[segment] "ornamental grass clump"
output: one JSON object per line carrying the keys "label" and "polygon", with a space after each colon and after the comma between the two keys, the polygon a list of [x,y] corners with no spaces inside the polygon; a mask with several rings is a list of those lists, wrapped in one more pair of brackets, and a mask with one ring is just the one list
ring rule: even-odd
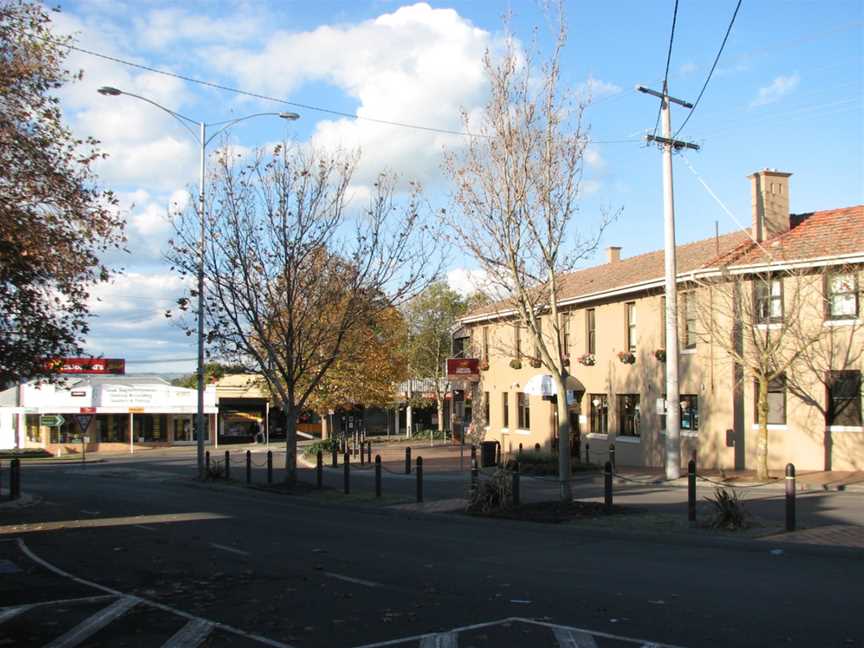
{"label": "ornamental grass clump", "polygon": [[712,512],[706,525],[710,528],[728,530],[739,530],[747,528],[751,525],[751,516],[745,507],[743,501],[735,491],[731,491],[724,488],[717,488],[713,497],[705,497],[706,501],[712,505]]}
{"label": "ornamental grass clump", "polygon": [[512,481],[512,476],[510,472],[502,468],[498,468],[488,479],[480,481],[475,488],[469,490],[466,512],[473,513],[487,514],[505,510],[511,508],[513,504]]}

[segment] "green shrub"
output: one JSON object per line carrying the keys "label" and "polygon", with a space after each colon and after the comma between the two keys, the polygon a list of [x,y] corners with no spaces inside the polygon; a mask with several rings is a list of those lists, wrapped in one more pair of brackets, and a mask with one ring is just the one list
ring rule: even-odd
{"label": "green shrub", "polygon": [[[553,452],[547,451],[524,450],[518,453],[506,463],[506,467],[511,470],[515,469],[516,462],[518,462],[520,473],[536,475],[558,475],[558,454]],[[578,472],[583,471],[596,470],[596,467],[590,464],[581,463],[574,459],[571,459],[571,472]]]}
{"label": "green shrub", "polygon": [[333,438],[323,440],[316,441],[309,445],[304,447],[303,454],[306,457],[313,457],[317,455],[318,451],[320,451],[325,455],[332,452],[333,447],[339,448],[338,440]]}

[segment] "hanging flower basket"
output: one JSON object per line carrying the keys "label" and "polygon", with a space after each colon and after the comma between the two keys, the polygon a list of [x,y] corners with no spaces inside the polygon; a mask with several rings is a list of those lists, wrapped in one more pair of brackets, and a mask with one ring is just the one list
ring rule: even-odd
{"label": "hanging flower basket", "polygon": [[480,363],[480,370],[482,371],[488,371],[490,366],[488,360],[483,359]]}
{"label": "hanging flower basket", "polygon": [[654,353],[656,359],[660,362],[665,362],[667,357],[666,350],[664,349],[657,349]]}
{"label": "hanging flower basket", "polygon": [[536,368],[540,368],[542,365],[541,359],[533,358],[530,361],[530,363],[531,367]]}
{"label": "hanging flower basket", "polygon": [[515,358],[510,361],[509,366],[513,369],[520,369],[522,368],[522,364],[520,360]]}
{"label": "hanging flower basket", "polygon": [[619,360],[624,364],[635,364],[636,358],[634,354],[628,351],[622,351],[618,353]]}
{"label": "hanging flower basket", "polygon": [[586,353],[579,357],[578,360],[579,363],[585,366],[592,366],[596,364],[596,358],[594,354]]}

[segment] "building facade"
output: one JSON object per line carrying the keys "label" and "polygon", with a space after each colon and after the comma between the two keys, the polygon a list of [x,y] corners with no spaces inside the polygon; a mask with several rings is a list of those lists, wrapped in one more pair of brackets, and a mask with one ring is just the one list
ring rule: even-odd
{"label": "building facade", "polygon": [[[0,392],[0,449],[42,449],[53,454],[77,453],[83,451],[132,452],[138,447],[149,447],[190,444],[196,443],[194,421],[197,410],[197,390],[176,387],[156,376],[94,375],[62,375],[57,383],[28,382]],[[215,388],[209,385],[205,392],[205,411],[208,421],[207,440],[215,439],[217,409]]]}
{"label": "building facade", "polygon": [[[681,462],[695,456],[702,467],[754,469],[758,432],[756,356],[771,351],[775,370],[766,387],[769,468],[781,469],[790,461],[800,469],[864,470],[864,428],[862,424],[862,371],[864,367],[864,318],[861,301],[864,260],[864,206],[795,215],[789,213],[789,174],[765,170],[751,175],[753,208],[751,229],[678,246],[678,315],[680,352]],[[614,442],[618,464],[662,467],[665,455],[665,306],[662,251],[622,259],[620,248],[610,247],[606,264],[563,275],[559,297],[561,342],[569,372],[568,396],[571,430],[581,456],[589,444],[593,461],[599,461]],[[504,452],[537,445],[549,449],[556,447],[557,413],[553,403],[534,388],[544,372],[524,330],[505,301],[470,313],[461,322],[470,329],[472,350],[481,360],[481,392],[485,399],[486,439],[501,441]],[[547,324],[543,337],[553,335]]]}

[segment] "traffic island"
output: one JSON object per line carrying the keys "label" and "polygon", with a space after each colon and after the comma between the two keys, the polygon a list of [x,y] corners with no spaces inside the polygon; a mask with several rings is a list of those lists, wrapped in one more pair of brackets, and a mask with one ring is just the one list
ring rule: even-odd
{"label": "traffic island", "polygon": [[561,523],[585,520],[594,520],[603,517],[626,515],[636,513],[632,508],[615,505],[609,508],[602,502],[584,501],[553,501],[535,502],[489,511],[467,510],[467,514],[475,516],[543,523]]}

